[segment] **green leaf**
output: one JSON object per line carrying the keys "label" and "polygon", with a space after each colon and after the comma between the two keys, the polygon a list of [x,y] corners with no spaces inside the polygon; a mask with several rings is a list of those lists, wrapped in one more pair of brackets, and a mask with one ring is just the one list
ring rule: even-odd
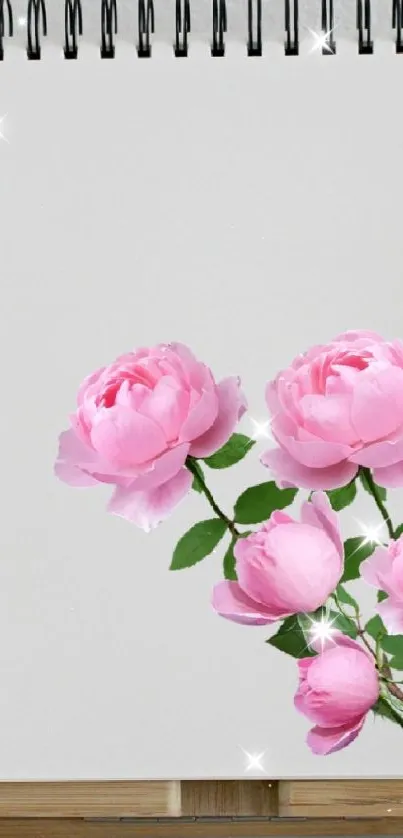
{"label": "green leaf", "polygon": [[395,540],[397,540],[403,533],[403,524],[401,524],[394,530]]}
{"label": "green leaf", "polygon": [[400,657],[403,657],[403,635],[391,635],[385,634],[382,638],[381,642],[381,646],[383,650],[389,654]]}
{"label": "green leaf", "polygon": [[391,669],[398,670],[403,670],[403,654],[400,655],[402,656],[396,656],[392,657],[389,661],[389,665]]}
{"label": "green leaf", "polygon": [[354,500],[357,492],[355,480],[344,487],[326,492],[332,507],[334,511],[339,511],[351,504]]}
{"label": "green leaf", "polygon": [[204,462],[212,469],[220,469],[229,467],[237,463],[242,460],[255,444],[255,440],[251,439],[244,434],[234,433],[224,446],[208,458],[204,458]]}
{"label": "green leaf", "polygon": [[[359,477],[362,485],[366,492],[374,496],[368,484],[365,472],[361,469],[359,469]],[[381,487],[374,483],[376,488],[379,499],[383,502],[386,500],[387,494],[385,487]]]}
{"label": "green leaf", "polygon": [[364,628],[365,632],[369,634],[377,642],[378,637],[386,632],[385,626],[378,614],[368,621]]}
{"label": "green leaf", "polygon": [[[191,460],[192,468],[195,472],[196,471],[200,478],[204,481],[204,476],[203,471],[201,466],[196,459],[192,458],[188,458]],[[192,489],[200,493],[203,493],[203,489],[201,485],[196,476],[194,476],[192,485]]]}
{"label": "green leaf", "polygon": [[218,518],[202,521],[193,526],[190,530],[183,535],[176,546],[170,567],[171,570],[178,570],[190,567],[199,562],[212,552],[225,533],[227,529],[225,522]]}
{"label": "green leaf", "polygon": [[371,709],[375,716],[378,716],[398,724],[397,719],[387,701],[381,696],[376,703]]}
{"label": "green leaf", "polygon": [[223,563],[224,577],[226,580],[235,581],[237,580],[236,567],[236,560],[234,554],[234,547],[237,541],[237,536],[233,537],[226,553],[224,557]]}
{"label": "green leaf", "polygon": [[345,635],[354,639],[357,637],[358,633],[357,627],[353,620],[349,618],[342,614],[336,614],[334,621],[332,624],[333,627],[339,630]]}
{"label": "green leaf", "polygon": [[344,573],[341,581],[342,583],[359,578],[360,574],[359,569],[362,561],[369,557],[373,552],[376,546],[376,543],[367,543],[363,537],[354,537],[347,539],[344,543]]}
{"label": "green leaf", "polygon": [[266,642],[281,651],[295,658],[313,657],[317,654],[307,646],[306,639],[299,623],[297,615],[293,615],[284,621],[275,635],[267,640]]}
{"label": "green leaf", "polygon": [[358,603],[349,593],[344,587],[343,585],[339,584],[336,589],[335,594],[335,598],[344,604],[348,605],[356,611],[358,610]]}
{"label": "green leaf", "polygon": [[283,509],[292,503],[297,493],[298,489],[279,489],[274,482],[265,482],[252,487],[243,492],[235,503],[235,521],[242,524],[253,524],[265,521],[268,519],[273,511]]}
{"label": "green leaf", "polygon": [[[403,727],[403,706],[401,702],[394,696],[389,692],[386,685],[382,683],[380,697],[379,701],[387,706],[387,713],[392,715],[394,720],[399,726]],[[390,715],[386,716],[391,720]]]}
{"label": "green leaf", "polygon": [[380,602],[384,600],[388,597],[388,594],[381,590],[380,589],[377,593],[377,601]]}

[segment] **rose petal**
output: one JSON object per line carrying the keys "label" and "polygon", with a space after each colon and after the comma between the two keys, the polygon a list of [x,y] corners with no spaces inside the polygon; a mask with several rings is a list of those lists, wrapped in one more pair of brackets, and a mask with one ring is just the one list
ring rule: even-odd
{"label": "rose petal", "polygon": [[130,409],[121,406],[109,408],[97,414],[94,421],[91,433],[91,441],[96,451],[109,462],[118,464],[131,465],[141,465],[151,460],[161,454],[167,446],[162,428],[152,420]]}
{"label": "rose petal", "polygon": [[187,494],[191,488],[192,480],[192,474],[184,467],[173,478],[157,488],[144,491],[139,491],[117,487],[108,505],[108,511],[125,519],[135,524],[147,532],[153,529],[161,522],[166,519]]}
{"label": "rose petal", "polygon": [[344,546],[340,531],[338,516],[334,511],[328,498],[323,492],[315,492],[312,496],[311,501],[303,503],[301,511],[301,521],[323,529],[327,534],[334,544],[342,561],[344,558]]}
{"label": "rose petal", "polygon": [[214,609],[220,616],[237,623],[248,625],[266,625],[275,622],[280,616],[274,616],[266,610],[264,606],[257,603],[246,595],[236,581],[223,581],[214,586],[212,597],[212,605]]}
{"label": "rose petal", "polygon": [[371,368],[361,374],[352,394],[351,421],[360,439],[365,443],[371,443],[375,440],[388,436],[401,426],[403,411],[403,370],[394,366],[389,366],[381,371],[377,369],[372,372]]}
{"label": "rose petal", "polygon": [[281,448],[269,450],[262,455],[261,460],[262,464],[270,468],[274,475],[274,479],[279,487],[293,486],[312,490],[319,489],[327,490],[342,487],[349,483],[355,476],[358,470],[357,466],[347,460],[326,468],[311,468],[301,465],[287,452]]}
{"label": "rose petal", "polygon": [[192,443],[190,454],[195,457],[206,457],[218,450],[226,443],[232,434],[239,420],[246,409],[246,402],[243,394],[240,389],[240,381],[238,377],[231,377],[221,381],[216,387],[216,391],[218,399],[218,408],[217,415],[213,424],[206,432]]}
{"label": "rose petal", "polygon": [[151,463],[147,471],[139,476],[132,480],[132,488],[136,490],[148,490],[156,488],[174,477],[183,467],[190,448],[189,443],[184,443],[165,452],[159,457]]}
{"label": "rose petal", "polygon": [[403,487],[403,460],[395,464],[384,468],[374,468],[373,475],[375,482],[380,486],[387,488],[399,488]]}
{"label": "rose petal", "polygon": [[323,728],[319,726],[313,727],[309,732],[306,740],[309,747],[314,754],[322,756],[334,753],[346,747],[357,738],[363,727],[366,718],[364,715],[354,722],[343,726],[332,728]]}
{"label": "rose petal", "polygon": [[377,605],[376,610],[382,619],[389,634],[403,634],[403,601],[395,599],[390,596]]}
{"label": "rose petal", "polygon": [[380,546],[375,549],[372,555],[365,560],[360,565],[360,575],[366,583],[389,593],[386,579],[391,574],[393,563],[393,557],[385,547]]}

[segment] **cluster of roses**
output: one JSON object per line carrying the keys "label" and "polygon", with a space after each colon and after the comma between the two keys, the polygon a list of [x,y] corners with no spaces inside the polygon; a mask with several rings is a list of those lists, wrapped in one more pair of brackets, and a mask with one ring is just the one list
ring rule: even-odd
{"label": "cluster of roses", "polygon": [[[222,468],[236,464],[253,446],[253,440],[234,431],[247,406],[237,376],[216,383],[211,370],[180,343],[135,350],[87,377],[80,388],[70,429],[61,434],[56,470],[57,477],[75,487],[106,483],[114,486],[108,509],[148,531],[165,519],[192,488],[204,494],[214,512],[214,518],[197,524],[178,542],[171,568],[188,567],[210,554],[227,531],[232,539],[224,559],[224,579],[213,588],[213,606],[220,615],[235,622],[252,625],[281,624],[269,643],[299,659],[299,684],[294,705],[314,724],[306,740],[314,753],[327,754],[342,749],[357,737],[370,710],[403,727],[403,696],[392,674],[403,666],[403,538],[400,528],[394,530],[385,506],[386,488],[403,487],[403,342],[383,340],[377,333],[352,330],[298,357],[267,386],[266,397],[275,448],[264,453],[260,461],[271,470],[275,480],[247,489],[237,500],[232,519],[219,508],[207,484],[203,467]],[[380,546],[357,539],[342,540],[337,512],[355,499],[358,481],[373,497],[389,537]],[[358,604],[345,588],[345,583],[360,576],[378,590],[377,613],[363,628]],[[297,522],[282,510],[293,501],[298,489],[310,490]],[[240,531],[239,524],[262,523],[258,530]]]}

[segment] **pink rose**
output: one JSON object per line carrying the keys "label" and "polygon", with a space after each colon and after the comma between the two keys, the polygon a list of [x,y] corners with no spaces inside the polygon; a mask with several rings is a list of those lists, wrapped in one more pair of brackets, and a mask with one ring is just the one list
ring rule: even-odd
{"label": "pink rose", "polygon": [[108,506],[109,511],[126,518],[146,530],[153,528],[168,515],[190,489],[193,477],[185,465],[186,457],[204,458],[215,452],[227,442],[246,407],[238,377],[227,378],[216,384],[210,369],[198,360],[186,346],[177,343],[150,348],[142,348],[121,356],[111,365],[101,368],[85,379],[78,392],[76,413],[71,416],[71,429],[61,434],[59,451],[55,472],[60,479],[74,486],[90,486],[100,483],[115,484],[115,489]]}
{"label": "pink rose", "polygon": [[222,581],[215,586],[212,599],[213,607],[219,615],[238,623],[257,625],[269,624],[296,613],[313,611],[324,604],[339,582],[343,572],[343,547],[336,515],[332,509],[327,497],[322,493],[314,493],[311,502],[304,502],[301,511],[301,524],[281,511],[274,511],[269,519],[258,531],[238,540],[234,549],[238,581]]}
{"label": "pink rose", "polygon": [[280,447],[266,452],[262,458],[262,463],[270,468],[279,486],[290,485],[312,489],[331,489],[345,485],[355,477],[359,466],[371,468],[376,482],[385,487],[403,487],[403,343],[399,341],[386,342],[377,334],[366,331],[350,331],[339,336],[330,344],[316,347],[295,359],[289,368],[283,371],[266,388],[266,400],[273,417],[272,426],[273,435]]}
{"label": "pink rose", "polygon": [[298,663],[299,671],[299,686],[294,701],[296,709],[302,713],[315,725],[308,734],[307,743],[315,755],[326,755],[342,749],[351,743],[359,734],[364,724],[366,715],[378,700],[379,692],[378,678],[374,662],[370,655],[353,640],[336,631],[324,651],[315,657],[301,659]]}
{"label": "pink rose", "polygon": [[396,540],[391,540],[387,547],[379,546],[370,557],[360,564],[360,574],[365,581],[388,594],[388,598],[377,604],[376,609],[383,621],[389,634],[398,634],[403,633],[403,535]]}

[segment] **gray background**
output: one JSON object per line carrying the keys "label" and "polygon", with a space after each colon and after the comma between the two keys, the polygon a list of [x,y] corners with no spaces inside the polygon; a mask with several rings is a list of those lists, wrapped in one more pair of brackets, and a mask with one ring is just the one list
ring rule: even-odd
{"label": "gray background", "polygon": [[[75,490],[57,482],[52,472],[58,436],[74,406],[77,387],[86,373],[136,345],[183,340],[220,376],[241,374],[254,418],[265,419],[264,383],[295,354],[350,327],[374,328],[390,338],[401,335],[401,155],[402,149],[401,58],[394,55],[391,42],[380,40],[374,57],[357,57],[354,42],[341,41],[339,55],[331,61],[311,52],[308,40],[299,59],[285,59],[274,42],[263,59],[246,59],[243,45],[233,42],[224,61],[210,59],[205,42],[196,43],[187,62],[173,59],[169,42],[159,41],[151,61],[138,61],[129,45],[122,42],[115,62],[100,62],[96,44],[86,43],[78,62],[62,62],[55,38],[39,63],[28,63],[20,46],[9,47],[0,74],[0,116],[6,141],[0,143],[2,442],[2,511],[0,533],[0,779],[143,778],[191,778],[261,776],[247,769],[246,753],[265,753],[262,762],[268,777],[386,777],[402,775],[400,734],[389,724],[369,718],[359,739],[349,748],[324,760],[310,754],[304,742],[309,723],[292,708],[297,679],[295,661],[264,645],[271,629],[240,627],[218,618],[210,608],[211,587],[220,577],[224,545],[200,566],[181,573],[168,572],[173,547],[187,528],[210,513],[202,498],[193,495],[152,535],[104,512],[109,489]],[[226,511],[246,486],[270,478],[256,452],[230,473],[211,473],[211,486]],[[344,536],[359,532],[353,516],[371,523],[379,520],[368,498],[342,516]],[[402,521],[401,493],[391,492],[390,509],[396,524]],[[374,596],[358,586],[367,613]]]}

